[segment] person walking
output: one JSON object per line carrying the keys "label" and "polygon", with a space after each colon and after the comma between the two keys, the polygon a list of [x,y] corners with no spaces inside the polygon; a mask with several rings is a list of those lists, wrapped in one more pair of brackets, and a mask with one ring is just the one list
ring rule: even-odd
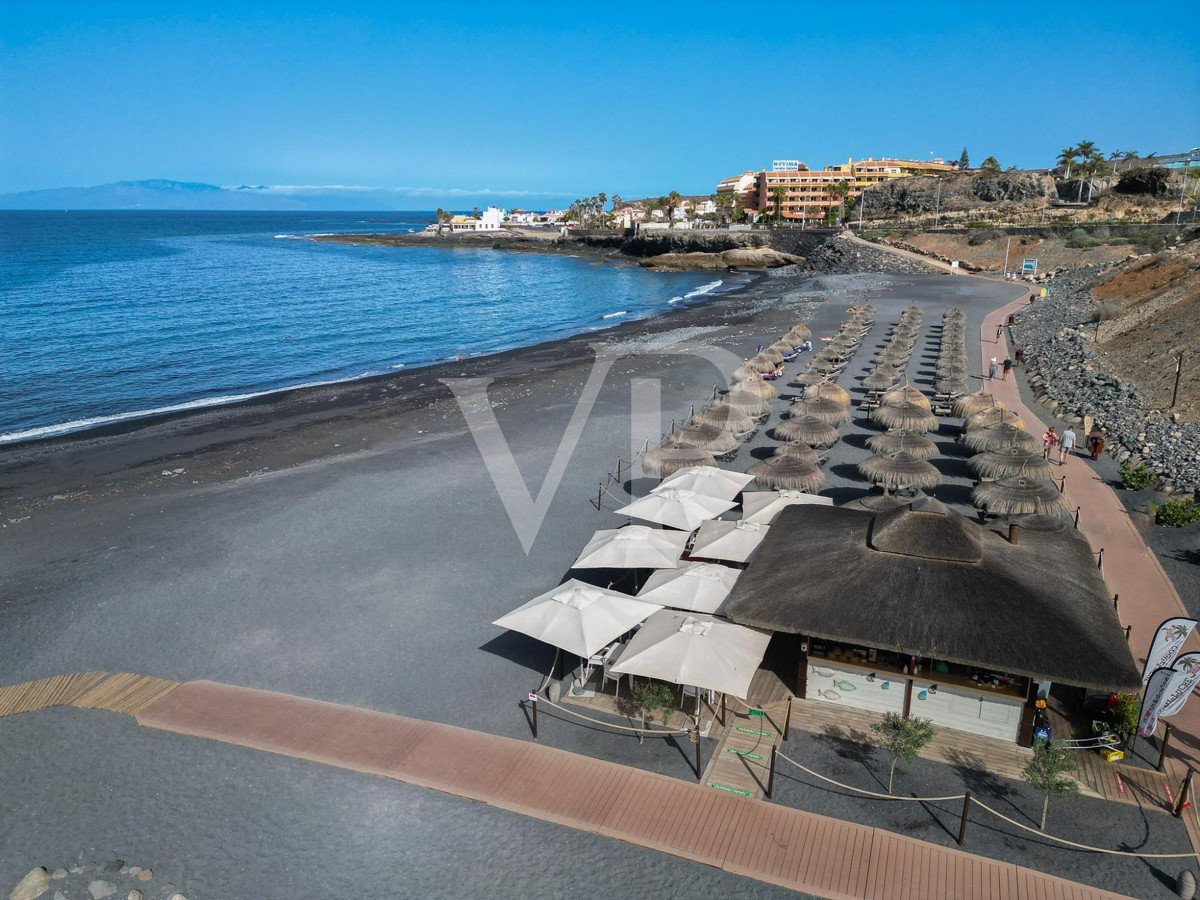
{"label": "person walking", "polygon": [[1087,446],[1092,460],[1097,460],[1100,453],[1104,450],[1105,438],[1099,427],[1094,426],[1088,436]]}
{"label": "person walking", "polygon": [[1058,436],[1055,432],[1055,426],[1049,426],[1042,436],[1043,450],[1043,458],[1049,460],[1049,453],[1055,446],[1058,440]]}
{"label": "person walking", "polygon": [[1002,367],[1003,371],[1001,379],[1006,381],[1013,367],[1013,361],[1010,357],[1006,357],[1003,362]]}
{"label": "person walking", "polygon": [[991,357],[988,368],[988,376],[989,380],[994,380],[998,367],[996,357]]}
{"label": "person walking", "polygon": [[1065,459],[1074,451],[1076,444],[1076,435],[1071,426],[1068,426],[1059,441],[1059,457],[1058,464],[1062,467]]}
{"label": "person walking", "polygon": [[1003,325],[998,323],[996,331],[996,342],[1000,341],[1003,335]]}

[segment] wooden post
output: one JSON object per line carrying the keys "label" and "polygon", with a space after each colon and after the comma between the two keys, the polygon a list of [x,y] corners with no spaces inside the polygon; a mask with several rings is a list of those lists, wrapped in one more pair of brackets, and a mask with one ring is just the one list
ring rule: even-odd
{"label": "wooden post", "polygon": [[781,740],[785,742],[788,740],[790,724],[790,717],[792,705],[792,697],[790,694],[787,698],[785,713],[784,723]]}
{"label": "wooden post", "polygon": [[906,719],[910,716],[911,708],[911,703],[913,688],[913,682],[910,676],[905,683],[905,692],[903,706],[903,715]]}
{"label": "wooden post", "polygon": [[1119,594],[1114,594],[1113,603],[1114,611],[1119,613]]}
{"label": "wooden post", "polygon": [[1171,725],[1168,721],[1165,725],[1164,734],[1160,744],[1160,749],[1159,758],[1156,767],[1157,771],[1161,773],[1165,771],[1165,762],[1171,734]]}
{"label": "wooden post", "polygon": [[1189,766],[1185,777],[1178,792],[1172,813],[1176,818],[1180,817],[1190,793],[1191,789],[1193,774],[1193,769]]}
{"label": "wooden post", "polygon": [[1127,644],[1131,641],[1130,640],[1132,625],[1127,625],[1125,629],[1125,637]]}
{"label": "wooden post", "polygon": [[1065,485],[1066,477],[1064,473],[1061,480],[1059,485],[1059,489],[1060,493],[1065,493]]}
{"label": "wooden post", "polygon": [[599,511],[602,507],[603,487],[603,483],[598,483],[598,489],[596,505]]}
{"label": "wooden post", "polygon": [[723,691],[721,695],[720,714],[720,723],[723,728],[726,723],[726,695]]}
{"label": "wooden post", "polygon": [[1078,530],[1081,507],[1077,507],[1074,513],[1074,528]]}
{"label": "wooden post", "polygon": [[622,464],[623,462],[622,457],[619,456],[617,461],[616,480],[619,486],[623,485],[622,474]]}
{"label": "wooden post", "polygon": [[767,799],[771,799],[773,794],[773,788],[776,762],[776,758],[778,747],[777,743],[773,743],[769,763],[768,783],[766,789],[766,795]]}
{"label": "wooden post", "polygon": [[701,739],[698,724],[695,731],[696,745],[696,754],[695,752],[697,779],[698,782],[702,781]]}
{"label": "wooden post", "polygon": [[1102,546],[1098,552],[1098,564],[1097,562],[1098,569],[1102,570],[1103,555],[1104,549]]}
{"label": "wooden post", "polygon": [[962,811],[960,825],[960,830],[957,839],[957,844],[960,846],[964,845],[971,799],[971,794],[969,790],[965,793]]}
{"label": "wooden post", "polygon": [[538,738],[538,729],[537,706],[536,696],[533,696],[530,701],[532,706],[532,729],[533,737],[536,741]]}
{"label": "wooden post", "polygon": [[1178,391],[1181,375],[1184,351],[1180,349],[1176,358],[1176,367],[1171,407],[1172,409],[1176,404]]}

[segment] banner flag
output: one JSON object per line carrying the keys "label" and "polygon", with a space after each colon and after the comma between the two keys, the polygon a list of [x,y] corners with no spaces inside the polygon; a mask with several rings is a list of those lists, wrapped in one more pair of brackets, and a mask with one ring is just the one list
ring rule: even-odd
{"label": "banner flag", "polygon": [[1181,711],[1196,684],[1200,679],[1200,653],[1193,652],[1180,655],[1175,661],[1172,677],[1163,698],[1161,707],[1157,715],[1161,718],[1171,717]]}
{"label": "banner flag", "polygon": [[1139,716],[1138,736],[1147,737],[1152,735],[1157,727],[1158,713],[1161,708],[1168,687],[1176,670],[1160,667],[1151,674],[1143,699]]}
{"label": "banner flag", "polygon": [[1158,628],[1151,644],[1142,678],[1143,685],[1147,684],[1152,673],[1159,668],[1170,667],[1189,636],[1197,625],[1197,620],[1184,617],[1176,617],[1164,621]]}

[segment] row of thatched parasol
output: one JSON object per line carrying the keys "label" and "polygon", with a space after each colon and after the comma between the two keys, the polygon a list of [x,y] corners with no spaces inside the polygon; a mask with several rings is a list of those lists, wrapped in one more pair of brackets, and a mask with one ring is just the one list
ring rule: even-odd
{"label": "row of thatched parasol", "polygon": [[862,380],[863,387],[875,392],[885,390],[898,381],[909,362],[917,337],[922,319],[922,313],[919,307],[911,305],[902,312],[899,320],[885,339],[883,347],[875,357],[872,369]]}
{"label": "row of thatched parasol", "polygon": [[935,387],[938,394],[951,398],[964,394],[968,391],[967,376],[967,359],[965,345],[965,314],[960,307],[955,306],[947,309],[943,316],[940,345],[936,365]]}

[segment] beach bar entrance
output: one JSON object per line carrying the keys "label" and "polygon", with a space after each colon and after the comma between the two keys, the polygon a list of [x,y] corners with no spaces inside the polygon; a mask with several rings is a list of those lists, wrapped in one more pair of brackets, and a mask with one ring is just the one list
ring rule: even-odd
{"label": "beach bar entrance", "polygon": [[979,525],[929,497],[883,512],[828,506],[790,506],[781,512],[731,594],[724,613],[734,622],[794,637],[783,643],[795,696],[863,709],[922,716],[941,726],[1028,744],[1032,741],[1034,704],[1055,682],[1105,692],[1137,691],[1141,680],[1089,545],[1068,525],[1033,517],[1005,532]]}

